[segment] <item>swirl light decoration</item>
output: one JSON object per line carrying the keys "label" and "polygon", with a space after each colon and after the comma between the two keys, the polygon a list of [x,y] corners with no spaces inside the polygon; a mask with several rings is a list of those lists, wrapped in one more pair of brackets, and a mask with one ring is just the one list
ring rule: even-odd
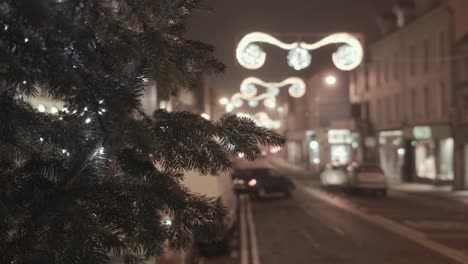
{"label": "swirl light decoration", "polygon": [[264,127],[270,129],[279,129],[281,126],[281,121],[279,120],[275,120],[271,119],[267,113],[263,112],[259,112],[253,115],[252,115],[244,113],[238,113],[237,116],[242,117],[250,118],[251,119],[259,126]]}
{"label": "swirl light decoration", "polygon": [[231,96],[231,97],[229,101],[225,104],[225,108],[226,112],[230,112],[234,111],[235,108],[239,108],[243,106],[243,102],[244,100],[248,101],[248,105],[252,108],[254,108],[258,106],[260,101],[264,100],[265,107],[266,106],[270,108],[274,108],[276,105],[276,97],[273,95],[269,93],[265,93],[255,96],[251,97],[247,97],[240,93],[236,93]]}
{"label": "swirl light decoration", "polygon": [[267,89],[267,93],[273,96],[279,95],[279,89],[285,87],[289,87],[288,92],[292,97],[297,98],[304,96],[306,89],[306,85],[304,81],[300,78],[296,77],[291,77],[284,80],[280,82],[266,82],[258,78],[254,77],[249,77],[244,79],[240,87],[240,93],[246,98],[252,98],[256,95],[258,90],[256,85],[264,87]]}
{"label": "swirl light decoration", "polygon": [[311,62],[311,56],[309,51],[318,49],[327,45],[334,44],[343,44],[332,55],[332,61],[337,68],[344,71],[349,71],[354,69],[360,65],[364,56],[364,51],[361,43],[354,35],[347,33],[335,33],[323,38],[316,42],[311,44],[303,42],[299,42],[285,43],[268,34],[260,32],[253,32],[245,36],[238,44],[236,51],[236,57],[240,65],[247,69],[254,70],[261,68],[264,64],[267,56],[265,52],[257,43],[264,43],[273,45],[285,50],[289,50],[288,59],[288,64],[296,70],[301,70],[308,67]]}

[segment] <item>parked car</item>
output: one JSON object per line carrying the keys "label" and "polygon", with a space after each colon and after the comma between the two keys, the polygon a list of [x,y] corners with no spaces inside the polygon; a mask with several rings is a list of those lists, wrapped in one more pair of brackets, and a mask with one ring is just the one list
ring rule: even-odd
{"label": "parked car", "polygon": [[348,187],[353,191],[369,191],[373,192],[377,194],[386,195],[387,193],[387,185],[385,176],[383,171],[378,165],[374,164],[363,164],[353,163],[347,167]]}
{"label": "parked car", "polygon": [[255,197],[263,196],[267,194],[278,193],[282,193],[286,195],[286,196],[290,196],[295,188],[294,184],[290,178],[279,174],[275,171],[269,168],[256,168],[252,169],[250,168],[248,169],[240,169],[235,171],[232,176],[233,181],[234,185],[234,189],[237,194],[241,194],[243,193],[251,195]]}
{"label": "parked car", "polygon": [[348,183],[348,179],[346,173],[347,166],[345,165],[329,163],[320,175],[321,186],[326,189],[333,188],[338,188],[342,189],[346,188]]}

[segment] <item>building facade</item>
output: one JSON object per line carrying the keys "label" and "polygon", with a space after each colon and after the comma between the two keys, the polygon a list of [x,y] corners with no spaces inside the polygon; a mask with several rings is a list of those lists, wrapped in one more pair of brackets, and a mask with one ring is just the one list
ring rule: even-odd
{"label": "building facade", "polygon": [[411,182],[452,183],[454,179],[454,139],[453,116],[456,111],[454,104],[453,64],[451,59],[453,52],[453,12],[447,1],[395,1],[394,15],[380,16],[380,24],[383,35],[380,40],[368,46],[366,63],[351,73],[350,96],[353,105],[357,110],[355,116],[362,124],[361,129],[371,143],[364,144],[365,152],[373,152],[391,182]]}

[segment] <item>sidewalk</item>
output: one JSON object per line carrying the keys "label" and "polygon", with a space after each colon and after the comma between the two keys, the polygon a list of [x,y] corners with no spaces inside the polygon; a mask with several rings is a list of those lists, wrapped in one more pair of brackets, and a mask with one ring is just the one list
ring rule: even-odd
{"label": "sidewalk", "polygon": [[403,183],[399,184],[390,186],[391,190],[408,194],[415,195],[421,195],[430,196],[434,198],[441,198],[453,200],[457,201],[464,204],[468,206],[468,191],[452,191],[451,186],[436,186],[428,184],[412,183]]}

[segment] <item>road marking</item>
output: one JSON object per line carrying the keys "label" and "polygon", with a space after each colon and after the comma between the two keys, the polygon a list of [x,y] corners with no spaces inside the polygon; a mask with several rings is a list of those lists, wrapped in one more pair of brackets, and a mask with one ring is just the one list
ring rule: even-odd
{"label": "road marking", "polygon": [[248,264],[249,260],[248,253],[248,243],[247,239],[248,233],[247,235],[246,214],[246,205],[245,207],[246,201],[245,203],[246,197],[243,195],[239,197],[239,208],[240,213],[239,215],[240,219],[240,223],[241,251],[241,264]]}
{"label": "road marking", "polygon": [[467,255],[461,251],[453,249],[442,244],[427,238],[424,234],[420,232],[393,221],[385,218],[379,215],[371,215],[355,207],[351,207],[348,203],[343,202],[339,197],[331,197],[317,190],[307,187],[303,187],[307,193],[315,198],[334,206],[369,222],[410,240],[418,244],[460,263],[468,263],[468,255]]}
{"label": "road marking", "polygon": [[257,239],[255,225],[253,221],[252,211],[250,199],[248,199],[247,202],[247,221],[249,228],[250,232],[250,236],[252,259],[252,264],[260,264],[260,261],[259,252]]}
{"label": "road marking", "polygon": [[313,247],[317,249],[320,249],[321,245],[316,241],[314,239],[309,232],[306,231],[308,230],[302,229],[297,229],[299,233],[300,233],[309,240]]}

